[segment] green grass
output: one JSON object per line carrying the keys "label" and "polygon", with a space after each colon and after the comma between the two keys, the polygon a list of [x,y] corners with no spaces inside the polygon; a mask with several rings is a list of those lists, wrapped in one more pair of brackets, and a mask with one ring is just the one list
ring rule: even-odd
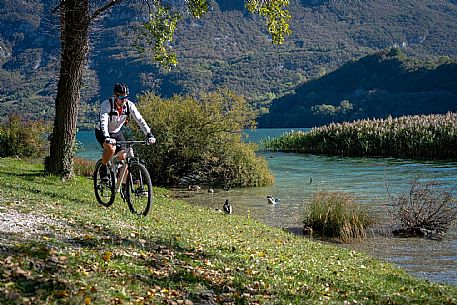
{"label": "green grass", "polygon": [[167,196],[167,190],[157,189],[153,209],[147,218],[137,218],[130,214],[126,205],[118,199],[112,207],[107,209],[96,204],[92,189],[92,180],[80,176],[63,183],[58,178],[44,175],[41,164],[29,164],[24,161],[6,158],[0,160],[0,212],[5,213],[15,210],[24,213],[32,213],[29,218],[37,220],[43,215],[50,221],[49,225],[44,224],[32,235],[25,234],[26,230],[15,233],[0,233],[1,244],[0,259],[0,303],[47,304],[140,304],[145,303],[200,304],[204,302],[243,304],[454,304],[457,300],[457,287],[436,284],[414,278],[400,269],[360,253],[314,242],[241,216],[221,214],[209,209],[190,205]]}

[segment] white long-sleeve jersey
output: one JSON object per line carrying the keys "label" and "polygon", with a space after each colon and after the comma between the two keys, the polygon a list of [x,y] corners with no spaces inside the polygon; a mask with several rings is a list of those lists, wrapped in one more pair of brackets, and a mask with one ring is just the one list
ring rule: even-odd
{"label": "white long-sleeve jersey", "polygon": [[102,102],[100,109],[99,118],[99,124],[95,127],[102,131],[103,135],[108,138],[110,133],[116,133],[120,131],[122,127],[125,123],[129,116],[129,112],[144,133],[146,135],[152,132],[151,131],[148,125],[139,112],[134,103],[129,100],[126,100],[123,106],[121,114],[116,110],[114,98],[110,98]]}

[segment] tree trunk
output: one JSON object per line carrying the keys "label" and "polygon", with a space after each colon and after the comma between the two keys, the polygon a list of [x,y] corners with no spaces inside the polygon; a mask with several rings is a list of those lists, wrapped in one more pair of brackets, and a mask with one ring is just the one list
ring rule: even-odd
{"label": "tree trunk", "polygon": [[89,50],[88,45],[89,11],[88,0],[61,0],[60,11],[61,33],[61,64],[60,73],[55,104],[55,113],[54,126],[50,148],[50,156],[46,158],[45,165],[46,172],[67,178],[72,174],[73,156],[78,111],[80,100],[80,93],[82,78],[82,74]]}

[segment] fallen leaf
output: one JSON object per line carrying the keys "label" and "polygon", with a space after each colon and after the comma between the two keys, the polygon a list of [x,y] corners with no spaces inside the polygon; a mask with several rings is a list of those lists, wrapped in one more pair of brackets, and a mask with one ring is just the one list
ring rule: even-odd
{"label": "fallen leaf", "polygon": [[70,296],[69,295],[69,291],[67,290],[60,290],[55,292],[55,296],[58,297],[62,298]]}
{"label": "fallen leaf", "polygon": [[113,253],[110,251],[105,251],[102,256],[102,258],[105,262],[110,261]]}
{"label": "fallen leaf", "polygon": [[85,296],[84,300],[84,304],[87,305],[91,304],[91,297],[89,296]]}

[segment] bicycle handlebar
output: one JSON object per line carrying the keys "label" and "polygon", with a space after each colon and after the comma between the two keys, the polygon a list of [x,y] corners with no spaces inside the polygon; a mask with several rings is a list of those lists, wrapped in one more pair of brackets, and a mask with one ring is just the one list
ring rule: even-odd
{"label": "bicycle handlebar", "polygon": [[129,146],[127,145],[142,144],[147,144],[147,141],[143,140],[144,141],[137,141],[133,140],[131,141],[117,141],[116,144],[121,145],[125,145]]}
{"label": "bicycle handlebar", "polygon": [[132,140],[130,141],[117,141],[118,144],[139,144],[143,143],[145,144],[148,142],[144,140],[138,141],[140,140]]}

